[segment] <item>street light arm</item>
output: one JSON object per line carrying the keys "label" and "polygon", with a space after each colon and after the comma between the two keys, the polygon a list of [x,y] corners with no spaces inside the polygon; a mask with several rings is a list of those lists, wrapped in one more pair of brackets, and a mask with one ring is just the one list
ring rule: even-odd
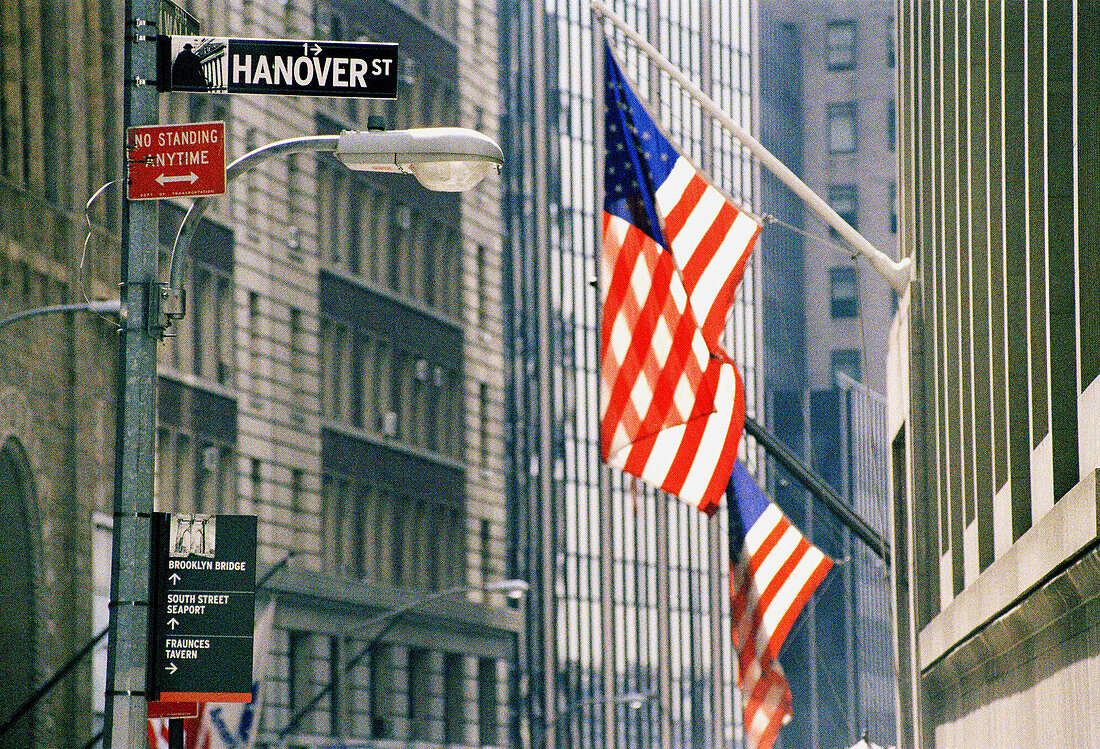
{"label": "street light arm", "polygon": [[118,313],[121,309],[121,300],[110,300],[106,301],[72,304],[56,305],[26,310],[16,314],[0,320],[0,328],[9,324],[25,318],[53,313],[86,311],[99,314],[108,313]]}
{"label": "street light arm", "polygon": [[[321,135],[293,138],[264,145],[246,154],[230,164],[226,169],[225,181],[227,186],[240,175],[269,159],[282,155],[307,152],[335,152],[339,139],[339,135]],[[169,294],[177,294],[182,287],[183,268],[197,224],[213,199],[211,195],[195,201],[189,209],[178,231],[171,253],[171,267],[168,284]]]}
{"label": "street light arm", "polygon": [[[557,714],[554,723],[555,736],[565,719],[580,709],[587,707],[603,706],[607,708],[625,704],[634,709],[638,709],[654,700],[657,696],[657,689],[652,689],[645,692],[635,692],[616,695],[608,695],[601,697],[587,698],[567,705],[565,710]],[[546,747],[547,735],[544,729],[542,737],[543,746]],[[661,709],[660,701],[657,701],[658,709]]]}

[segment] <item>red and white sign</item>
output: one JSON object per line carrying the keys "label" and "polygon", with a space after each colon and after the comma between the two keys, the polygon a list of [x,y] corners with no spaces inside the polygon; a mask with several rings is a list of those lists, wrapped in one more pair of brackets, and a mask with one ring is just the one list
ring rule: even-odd
{"label": "red and white sign", "polygon": [[128,170],[128,200],[139,200],[178,197],[220,195],[225,193],[225,136],[224,121],[213,122],[132,127],[127,130]]}

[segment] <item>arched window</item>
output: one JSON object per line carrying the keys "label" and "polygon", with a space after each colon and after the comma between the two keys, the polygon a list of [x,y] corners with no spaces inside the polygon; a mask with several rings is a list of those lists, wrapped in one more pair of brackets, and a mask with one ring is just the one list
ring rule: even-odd
{"label": "arched window", "polygon": [[[34,668],[36,647],[35,642],[34,576],[33,553],[27,553],[35,548],[31,535],[31,525],[28,515],[34,495],[31,478],[23,452],[15,440],[9,439],[0,451],[0,526],[4,529],[0,536],[0,587],[5,593],[5,604],[0,611],[0,660],[0,703],[11,706],[21,705],[34,688],[37,678]],[[33,713],[28,714],[5,734],[5,746],[31,746],[35,735]]]}

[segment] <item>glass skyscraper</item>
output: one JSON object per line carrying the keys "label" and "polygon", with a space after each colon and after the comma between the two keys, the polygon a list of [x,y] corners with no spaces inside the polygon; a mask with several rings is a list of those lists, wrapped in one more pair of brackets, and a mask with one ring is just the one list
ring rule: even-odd
{"label": "glass skyscraper", "polygon": [[[725,746],[740,741],[740,708],[733,691],[734,665],[729,628],[728,553],[725,512],[709,520],[696,509],[602,465],[598,454],[599,384],[597,258],[601,193],[600,22],[580,0],[551,0],[545,3],[501,3],[499,23],[502,67],[505,229],[505,337],[508,342],[506,432],[512,459],[509,574],[532,582],[513,691],[515,745],[562,747]],[[670,3],[616,3],[614,9],[746,128],[753,128],[756,66],[751,51],[754,33],[749,5],[678,0]],[[757,175],[741,148],[628,40],[614,32],[608,37],[639,92],[678,145],[721,187],[746,206],[754,206]],[[758,292],[755,262],[744,275],[725,340],[744,376],[749,414],[755,413],[761,386],[757,372]],[[755,448],[746,455],[750,468],[757,464]]]}

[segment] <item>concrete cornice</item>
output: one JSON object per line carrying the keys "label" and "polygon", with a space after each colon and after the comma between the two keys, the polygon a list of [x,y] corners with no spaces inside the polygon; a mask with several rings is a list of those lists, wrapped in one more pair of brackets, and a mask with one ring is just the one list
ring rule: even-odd
{"label": "concrete cornice", "polygon": [[976,673],[987,681],[989,674],[982,674],[985,665],[1007,657],[1015,648],[1027,658],[1028,643],[1063,620],[1072,624],[1075,618],[1068,615],[1100,595],[1100,483],[1097,470],[1092,471],[1009,549],[919,632],[920,673],[938,684],[961,681]]}
{"label": "concrete cornice", "polygon": [[[413,602],[431,592],[407,591],[309,570],[285,568],[268,582],[265,589],[279,596],[280,610],[296,618],[309,618],[298,622],[302,629],[335,635],[344,633],[358,621],[362,621]],[[475,639],[504,640],[521,631],[523,624],[522,610],[472,601],[460,593],[429,602],[402,615],[401,621],[414,629],[427,629],[471,636]],[[393,639],[401,640],[402,626],[392,629]],[[369,638],[372,632],[365,630],[361,633],[362,639]]]}

